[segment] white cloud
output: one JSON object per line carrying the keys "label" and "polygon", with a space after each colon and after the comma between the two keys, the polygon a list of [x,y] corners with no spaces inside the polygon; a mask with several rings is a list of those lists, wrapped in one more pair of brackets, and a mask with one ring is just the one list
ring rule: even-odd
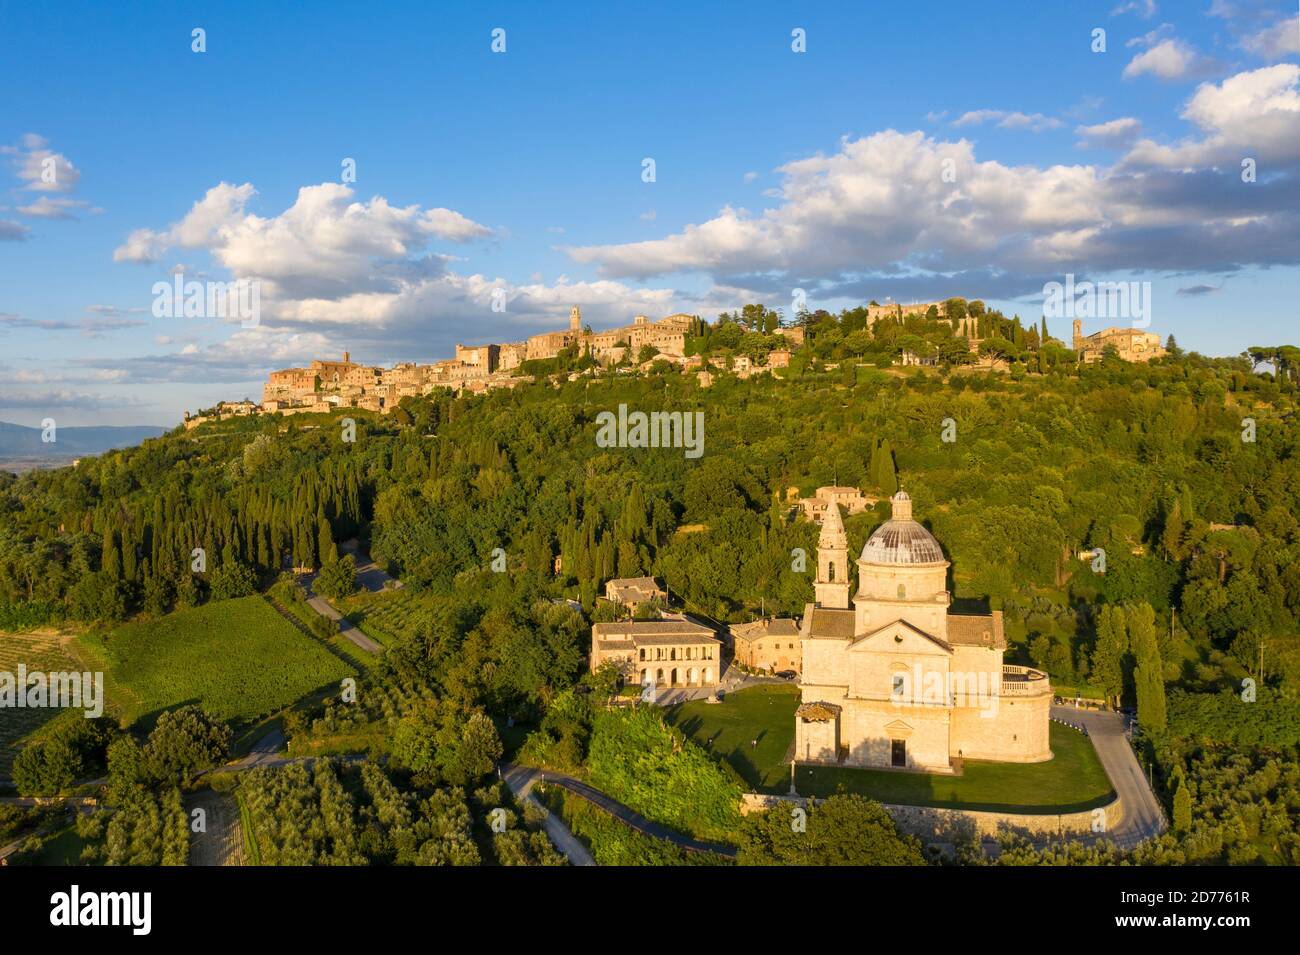
{"label": "white cloud", "polygon": [[1161,145],[1147,138],[1136,143],[1126,158],[1128,164],[1182,168],[1228,164],[1236,166],[1244,156],[1275,163],[1300,163],[1300,68],[1292,63],[1273,66],[1236,74],[1219,84],[1204,83],[1197,89],[1180,115],[1199,127],[1204,135],[1198,139],[1187,139],[1174,146]]}
{"label": "white cloud", "polygon": [[[266,361],[297,360],[314,350],[346,348],[375,360],[434,355],[447,350],[451,341],[515,340],[567,321],[569,309],[576,301],[595,324],[626,322],[635,312],[668,313],[682,300],[672,289],[634,289],[616,281],[574,282],[563,276],[550,286],[536,280],[523,285],[481,274],[461,275],[449,270],[452,257],[430,253],[427,247],[434,237],[463,242],[497,234],[456,212],[445,209],[395,208],[380,196],[364,203],[352,202],[347,187],[330,183],[301,189],[294,204],[276,216],[262,218],[246,210],[255,193],[253,186],[221,183],[196,202],[183,217],[164,230],[138,229],[114,253],[118,261],[156,262],[171,249],[205,250],[235,278],[261,279],[261,325],[254,330],[241,329],[220,345],[201,346],[177,333],[161,333],[157,341],[187,345],[168,356],[189,374],[215,375],[223,380],[264,370]],[[128,365],[135,380],[175,380],[176,369],[154,356],[143,356]],[[506,311],[493,312],[493,294],[505,292]],[[213,372],[198,372],[199,362],[212,362]]]}
{"label": "white cloud", "polygon": [[1184,42],[1176,38],[1171,38],[1159,42],[1134,57],[1124,69],[1122,74],[1125,79],[1132,79],[1148,73],[1162,80],[1177,80],[1189,75],[1201,68],[1200,59],[1194,50]]}
{"label": "white cloud", "polygon": [[183,218],[165,230],[137,229],[114,251],[114,261],[155,262],[171,248],[204,249],[237,277],[260,278],[264,284],[263,295],[338,297],[362,287],[392,289],[406,272],[440,273],[444,264],[439,257],[411,258],[434,238],[460,243],[493,235],[491,229],[443,207],[423,210],[419,206],[395,207],[378,195],[367,202],[351,202],[353,191],[342,184],[328,183],[300,188],[295,204],[278,215],[267,219],[245,211],[256,190],[251,184],[235,185],[223,182],[209,190]]}
{"label": "white cloud", "polygon": [[1085,147],[1115,147],[1129,144],[1141,133],[1142,123],[1134,117],[1124,117],[1097,124],[1077,126],[1075,131],[1081,138],[1079,145]]}
{"label": "white cloud", "polygon": [[1242,38],[1241,43],[1242,48],[1255,55],[1267,59],[1275,59],[1300,53],[1300,13],[1297,16],[1281,20],[1271,26]]}
{"label": "white cloud", "polygon": [[21,214],[32,217],[51,219],[76,219],[73,210],[84,208],[89,204],[84,201],[63,197],[54,197],[43,195],[30,204],[18,207],[17,211]]}
{"label": "white cloud", "polygon": [[[888,287],[916,276],[933,287],[954,275],[978,273],[979,285],[1021,294],[1044,274],[1139,268],[1225,270],[1246,264],[1278,264],[1300,259],[1300,208],[1291,200],[1300,178],[1300,129],[1296,65],[1281,65],[1201,85],[1182,113],[1202,134],[1174,147],[1141,139],[1114,165],[1013,166],[977,159],[973,144],[890,130],[842,142],[837,153],[798,160],[779,168],[783,180],[771,206],[755,213],[726,205],[714,216],[656,240],[565,248],[574,261],[592,264],[611,278],[704,273],[717,285],[745,284],[779,293],[797,285],[822,292]],[[1137,119],[1125,117],[1077,129],[1087,142],[1121,145],[1142,132]],[[1230,160],[1234,168],[1246,154],[1268,159],[1273,181],[1244,190],[1235,176],[1222,176],[1216,164]],[[1153,176],[1151,165],[1173,167]]]}
{"label": "white cloud", "polygon": [[[888,266],[911,259],[942,260],[944,268],[970,267],[1015,255],[1054,258],[1058,247],[1075,243],[1076,230],[1104,221],[1096,199],[1098,172],[1090,166],[1009,167],[996,162],[977,162],[970,142],[940,142],[921,133],[889,130],[860,139],[843,141],[838,154],[798,160],[780,168],[785,177],[778,206],[757,216],[726,206],[714,218],[663,239],[618,245],[568,248],[574,260],[597,264],[605,275],[644,276],[701,270],[720,276],[779,271],[814,274]],[[955,184],[944,180],[945,163],[955,172]]]}
{"label": "white cloud", "polygon": [[1114,8],[1111,12],[1112,17],[1128,13],[1133,13],[1145,19],[1153,17],[1157,11],[1157,6],[1155,0],[1128,0]]}
{"label": "white cloud", "polygon": [[23,182],[25,190],[41,192],[72,192],[80,180],[80,172],[64,154],[47,149],[48,142],[37,134],[29,133],[24,135],[17,146],[0,147],[0,153],[12,156],[18,178]]}
{"label": "white cloud", "polygon": [[964,113],[951,124],[956,128],[993,122],[1000,128],[1015,129],[1025,129],[1035,132],[1043,131],[1061,126],[1061,120],[1038,113],[1029,114],[990,109],[982,109]]}

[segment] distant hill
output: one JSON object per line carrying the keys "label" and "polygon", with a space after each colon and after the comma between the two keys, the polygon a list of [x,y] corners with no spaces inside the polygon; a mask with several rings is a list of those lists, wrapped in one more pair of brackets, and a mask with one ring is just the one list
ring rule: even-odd
{"label": "distant hill", "polygon": [[150,426],[76,426],[59,427],[56,432],[56,441],[51,443],[42,442],[42,429],[0,421],[0,458],[67,458],[99,454],[112,449],[137,445],[145,439],[163,435],[166,429]]}

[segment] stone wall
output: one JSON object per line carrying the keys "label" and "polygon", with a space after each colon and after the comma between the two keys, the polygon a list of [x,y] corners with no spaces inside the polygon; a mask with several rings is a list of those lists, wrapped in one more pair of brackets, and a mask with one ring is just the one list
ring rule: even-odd
{"label": "stone wall", "polygon": [[[1036,814],[980,811],[957,809],[883,804],[901,831],[916,836],[924,842],[949,843],[968,839],[972,834],[984,839],[995,838],[1004,832],[1023,835],[1036,840],[1051,836],[1093,834],[1095,821],[1104,821],[1104,831],[1113,831],[1124,817],[1122,804],[1118,796],[1101,809],[1064,814]],[[747,793],[742,796],[741,811],[744,815],[784,803],[801,806],[807,806],[807,798]]]}

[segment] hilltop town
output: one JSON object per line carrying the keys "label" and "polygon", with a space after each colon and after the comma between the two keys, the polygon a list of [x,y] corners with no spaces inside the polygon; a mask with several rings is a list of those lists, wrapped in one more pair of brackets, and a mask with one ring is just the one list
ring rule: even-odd
{"label": "hilltop town", "polygon": [[[539,333],[517,342],[456,345],[454,357],[427,364],[402,362],[389,367],[355,362],[347,350],[340,359],[315,359],[307,366],[272,370],[263,387],[261,401],[223,401],[208,411],[184,415],[187,429],[209,420],[264,413],[294,414],[327,412],[339,408],[357,408],[387,415],[404,398],[426,395],[438,388],[478,394],[531,382],[537,373],[558,372],[554,360],[565,354],[584,361],[588,369],[617,367],[629,371],[650,369],[662,362],[698,376],[700,386],[709,387],[716,365],[698,352],[689,355],[688,339],[705,337],[712,327],[698,316],[678,312],[656,321],[638,313],[628,325],[595,332],[583,323],[580,306],[573,305],[567,329]],[[873,302],[855,311],[862,329],[874,334],[878,324],[903,331],[919,325],[942,329],[957,350],[943,350],[911,334],[899,337],[895,363],[904,368],[957,363],[999,371],[1007,370],[1015,356],[997,343],[1017,348],[1049,341],[1045,331],[1026,330],[1032,341],[1026,343],[1017,318],[1013,327],[997,313],[985,311],[982,301],[954,298],[943,301],[881,304]],[[823,311],[804,316],[805,324],[787,325],[761,306],[746,306],[757,311],[769,344],[758,354],[738,351],[724,365],[739,378],[788,367],[793,353],[805,345],[809,331]],[[1073,321],[1073,360],[1091,364],[1109,353],[1126,362],[1149,361],[1166,353],[1157,334],[1115,326],[1084,337],[1079,320]]]}

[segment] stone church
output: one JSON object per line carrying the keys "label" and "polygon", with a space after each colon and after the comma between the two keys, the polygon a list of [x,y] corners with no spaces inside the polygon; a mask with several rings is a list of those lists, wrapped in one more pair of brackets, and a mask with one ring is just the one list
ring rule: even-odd
{"label": "stone church", "polygon": [[912,517],[912,501],[902,490],[892,497],[892,518],[873,532],[856,562],[858,586],[853,594],[848,569],[848,541],[838,506],[830,506],[820,530],[814,603],[807,605],[802,624],[801,704],[796,713],[796,760],[950,773],[961,758],[1031,763],[1050,759],[1049,720],[1052,691],[1047,675],[1035,669],[1002,664],[1006,645],[1001,611],[987,615],[953,614],[947,580],[949,565],[937,540]]}

